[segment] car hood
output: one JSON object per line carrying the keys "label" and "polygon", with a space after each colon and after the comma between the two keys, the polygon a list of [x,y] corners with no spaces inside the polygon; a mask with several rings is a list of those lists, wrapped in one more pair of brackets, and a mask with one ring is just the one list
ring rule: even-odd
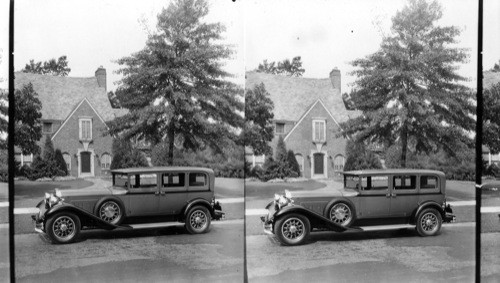
{"label": "car hood", "polygon": [[125,194],[126,190],[122,188],[121,189],[117,187],[107,186],[103,187],[102,185],[93,185],[93,186],[77,189],[64,189],[60,190],[62,197],[89,196],[97,196],[116,195]]}
{"label": "car hood", "polygon": [[336,188],[329,186],[323,188],[315,190],[307,191],[293,191],[291,192],[292,196],[292,199],[299,199],[319,197],[352,197],[358,195],[358,192],[348,189],[343,189]]}

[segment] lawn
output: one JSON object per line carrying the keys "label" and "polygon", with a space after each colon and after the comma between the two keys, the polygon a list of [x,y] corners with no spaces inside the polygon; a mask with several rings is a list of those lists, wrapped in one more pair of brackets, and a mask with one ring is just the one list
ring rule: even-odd
{"label": "lawn", "polygon": [[77,179],[75,180],[65,181],[37,182],[26,180],[15,181],[15,198],[26,198],[43,197],[44,193],[53,191],[55,188],[64,189],[84,188],[93,185],[92,181],[81,179]]}
{"label": "lawn", "polygon": [[283,194],[284,190],[294,191],[303,190],[314,190],[322,188],[326,186],[325,184],[312,180],[308,180],[306,181],[290,183],[276,183],[254,182],[245,182],[245,197],[273,198],[275,193]]}

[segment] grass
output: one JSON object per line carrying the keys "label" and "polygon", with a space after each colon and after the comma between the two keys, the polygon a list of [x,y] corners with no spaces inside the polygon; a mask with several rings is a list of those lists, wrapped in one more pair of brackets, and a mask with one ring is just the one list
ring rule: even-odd
{"label": "grass", "polygon": [[312,180],[307,180],[307,181],[291,183],[275,183],[253,182],[247,182],[245,185],[245,197],[273,198],[275,193],[282,194],[285,189],[290,191],[307,190],[314,190],[325,187],[325,184]]}
{"label": "grass", "polygon": [[83,188],[91,186],[93,183],[92,181],[81,179],[67,181],[37,182],[27,180],[15,181],[15,196],[18,197],[30,198],[35,197],[42,197],[44,193],[52,191],[56,188],[63,189],[76,189]]}

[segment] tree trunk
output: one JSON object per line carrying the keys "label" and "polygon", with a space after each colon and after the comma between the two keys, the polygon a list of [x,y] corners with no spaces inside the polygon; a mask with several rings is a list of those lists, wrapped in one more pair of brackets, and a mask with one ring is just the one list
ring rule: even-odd
{"label": "tree trunk", "polygon": [[401,152],[400,163],[402,168],[406,168],[406,160],[408,141],[408,135],[406,126],[403,126],[401,130]]}
{"label": "tree trunk", "polygon": [[168,145],[168,150],[167,163],[170,167],[171,166],[173,165],[174,147],[175,130],[173,124],[173,122],[169,123],[171,124],[168,129],[167,135]]}

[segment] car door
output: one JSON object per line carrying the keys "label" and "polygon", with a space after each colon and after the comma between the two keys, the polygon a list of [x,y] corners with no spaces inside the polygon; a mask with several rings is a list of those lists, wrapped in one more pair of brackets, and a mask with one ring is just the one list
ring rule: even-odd
{"label": "car door", "polygon": [[173,215],[181,213],[187,201],[187,183],[186,181],[187,177],[185,172],[167,172],[160,174],[160,185],[159,206],[160,214]]}
{"label": "car door", "polygon": [[375,218],[388,216],[390,211],[390,203],[391,201],[389,187],[389,178],[386,174],[381,176],[362,176],[361,179],[360,194],[357,196],[359,205],[357,208],[357,214],[358,218]]}
{"label": "car door", "polygon": [[419,197],[417,187],[417,176],[410,174],[406,174],[404,175],[396,175],[392,176],[391,196],[390,215],[392,217],[407,217],[411,216],[413,212],[418,206],[418,201]]}
{"label": "car door", "polygon": [[156,173],[152,174],[151,173],[147,174],[138,174],[130,175],[129,178],[128,188],[129,190],[128,196],[129,200],[129,206],[127,210],[129,216],[139,216],[157,214],[159,206],[159,196],[158,179]]}

